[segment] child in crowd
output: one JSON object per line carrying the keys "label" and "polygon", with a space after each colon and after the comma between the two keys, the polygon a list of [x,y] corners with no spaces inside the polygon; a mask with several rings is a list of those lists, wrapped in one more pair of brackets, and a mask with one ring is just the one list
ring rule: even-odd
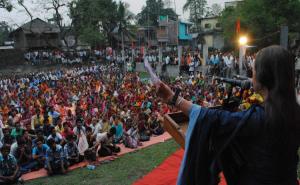
{"label": "child in crowd", "polygon": [[3,144],[5,145],[1,148],[0,161],[0,185],[5,185],[14,184],[18,182],[22,182],[22,179],[20,179],[21,175],[20,169],[14,156],[10,154],[10,145],[6,144]]}
{"label": "child in crowd", "polygon": [[50,129],[50,134],[47,139],[47,140],[51,139],[55,139],[54,140],[56,144],[61,144],[63,140],[61,139],[63,139],[60,133],[57,132],[54,126],[51,126]]}
{"label": "child in crowd", "polygon": [[32,170],[36,167],[36,163],[34,161],[32,157],[32,154],[31,145],[26,144],[26,143],[23,137],[18,137],[17,142],[17,147],[16,151],[14,155],[20,167],[21,172],[24,173],[30,172]]}
{"label": "child in crowd", "polygon": [[23,135],[24,129],[20,127],[22,126],[19,124],[21,123],[17,122],[15,124],[16,127],[12,129],[11,134],[11,136],[15,139],[19,136]]}
{"label": "child in crowd", "polygon": [[2,145],[3,144],[4,145],[5,144],[9,144],[9,145],[13,144],[14,140],[11,136],[10,133],[10,129],[8,128],[3,128],[2,132],[3,131]]}
{"label": "child in crowd", "polygon": [[117,116],[117,118],[113,120],[113,124],[112,128],[115,128],[116,132],[114,135],[114,139],[113,141],[115,144],[120,143],[122,142],[123,136],[123,124],[119,118]]}
{"label": "child in crowd", "polygon": [[35,160],[36,164],[36,169],[39,169],[44,167],[45,166],[46,158],[46,153],[48,149],[49,148],[47,144],[44,144],[44,139],[38,138],[36,141],[36,146],[33,148],[32,153],[33,160]]}
{"label": "child in crowd", "polygon": [[68,166],[65,158],[64,151],[61,145],[55,143],[55,139],[51,138],[47,141],[47,143],[49,147],[47,150],[46,155],[46,168],[48,172],[49,175],[58,174],[63,174],[67,173],[67,170]]}
{"label": "child in crowd", "polygon": [[84,155],[87,160],[92,161],[96,161],[96,158],[97,154],[96,154],[99,144],[96,143],[96,137],[93,136],[92,128],[91,127],[87,127],[86,130],[87,134],[86,136],[88,144],[89,145],[87,150],[86,150]]}
{"label": "child in crowd", "polygon": [[138,147],[140,143],[139,142],[139,136],[137,127],[134,125],[133,124],[133,123],[132,119],[128,119],[126,125],[127,123],[127,128],[129,129],[125,132],[124,133],[124,143],[125,147],[132,148],[136,148]]}
{"label": "child in crowd", "polygon": [[97,134],[96,142],[99,144],[100,144],[100,148],[98,152],[98,155],[102,157],[114,155],[120,152],[120,147],[116,146],[113,142],[113,137],[116,133],[116,128],[114,127],[112,127],[109,132],[101,133]]}
{"label": "child in crowd", "polygon": [[68,136],[69,135],[74,135],[74,133],[70,126],[69,126],[68,122],[64,122],[63,125],[64,128],[61,134],[63,139],[65,140]]}
{"label": "child in crowd", "polygon": [[68,165],[72,165],[77,163],[80,162],[79,159],[79,153],[77,145],[74,139],[75,136],[73,135],[68,135],[66,139],[67,143],[65,144],[64,149],[65,156],[68,162]]}
{"label": "child in crowd", "polygon": [[40,140],[41,140],[43,144],[46,144],[47,138],[45,135],[44,137],[43,130],[39,129],[37,130],[36,131],[37,135],[35,139],[32,140],[32,142],[33,146],[37,146],[37,141]]}

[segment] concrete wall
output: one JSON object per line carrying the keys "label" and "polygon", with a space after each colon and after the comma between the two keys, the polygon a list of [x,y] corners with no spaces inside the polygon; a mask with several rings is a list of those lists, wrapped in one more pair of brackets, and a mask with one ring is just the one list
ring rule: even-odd
{"label": "concrete wall", "polygon": [[[217,25],[219,22],[218,18],[216,17],[217,18],[212,18],[202,19],[201,22],[201,29],[205,32],[215,30],[221,30],[221,27],[217,27]],[[206,24],[210,25],[210,27],[208,28],[206,28]]]}
{"label": "concrete wall", "polygon": [[205,43],[207,46],[208,47],[213,47],[214,43],[214,40],[213,35],[205,35],[204,37]]}
{"label": "concrete wall", "polygon": [[215,33],[214,36],[213,43],[213,47],[218,49],[222,49],[224,46],[224,38],[222,34],[223,33]]}
{"label": "concrete wall", "polygon": [[[167,68],[167,74],[171,77],[177,77],[179,73],[179,69],[178,65],[168,65]],[[144,63],[137,63],[136,66],[136,71],[139,72],[146,72],[146,69],[144,67]],[[202,71],[204,73],[206,72],[207,68],[208,67],[200,66],[194,71]],[[157,68],[156,72],[157,74],[161,74],[161,66],[162,65],[158,64],[156,70]]]}
{"label": "concrete wall", "polygon": [[222,49],[224,46],[224,38],[222,34],[223,33],[210,33],[212,34],[208,34],[204,36],[205,44],[208,46],[206,47],[211,47],[219,49]]}
{"label": "concrete wall", "polygon": [[7,50],[0,50],[0,65],[1,67],[5,66],[9,66],[20,65],[24,64],[24,53],[20,50],[13,49],[9,49]]}

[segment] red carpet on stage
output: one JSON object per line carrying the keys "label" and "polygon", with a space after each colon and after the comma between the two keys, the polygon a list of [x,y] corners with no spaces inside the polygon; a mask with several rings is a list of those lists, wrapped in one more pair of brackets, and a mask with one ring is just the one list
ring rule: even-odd
{"label": "red carpet on stage", "polygon": [[[179,150],[173,154],[168,158],[159,166],[147,175],[145,176],[141,179],[135,182],[133,185],[176,185],[177,176],[179,172],[180,165],[184,154],[184,150]],[[223,175],[221,181],[219,185],[226,185],[226,183],[224,178]],[[300,179],[299,181],[299,185],[300,185]]]}
{"label": "red carpet on stage", "polygon": [[[158,167],[148,174],[141,179],[135,182],[133,185],[174,185],[176,184],[177,176],[179,172],[179,170],[182,158],[183,158],[184,152],[183,150],[179,150],[173,154],[168,158]],[[223,178],[220,184],[221,185],[226,185],[226,184]]]}

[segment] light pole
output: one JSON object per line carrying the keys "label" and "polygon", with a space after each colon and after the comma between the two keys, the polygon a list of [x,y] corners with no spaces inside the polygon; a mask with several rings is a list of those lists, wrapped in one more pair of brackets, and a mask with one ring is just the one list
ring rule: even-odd
{"label": "light pole", "polygon": [[248,38],[245,36],[241,36],[239,39],[239,47],[240,45],[239,50],[239,75],[243,75],[243,60],[246,53],[246,47],[248,42]]}

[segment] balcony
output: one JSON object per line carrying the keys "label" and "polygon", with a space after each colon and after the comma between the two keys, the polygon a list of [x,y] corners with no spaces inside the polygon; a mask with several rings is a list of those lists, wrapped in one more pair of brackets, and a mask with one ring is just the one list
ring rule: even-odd
{"label": "balcony", "polygon": [[166,28],[162,29],[158,29],[157,32],[157,38],[168,38],[168,33]]}
{"label": "balcony", "polygon": [[147,41],[149,45],[153,46],[157,46],[158,45],[158,41],[156,40],[151,40]]}

